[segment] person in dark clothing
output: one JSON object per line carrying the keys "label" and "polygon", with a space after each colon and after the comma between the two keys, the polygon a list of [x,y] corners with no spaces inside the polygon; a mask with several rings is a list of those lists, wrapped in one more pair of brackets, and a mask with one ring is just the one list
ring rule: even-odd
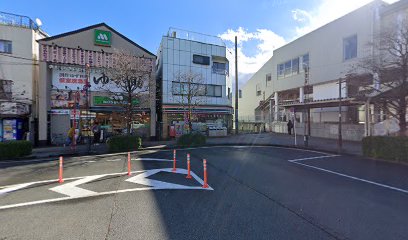
{"label": "person in dark clothing", "polygon": [[93,135],[94,133],[93,143],[95,144],[99,143],[100,138],[101,134],[101,130],[98,122],[95,122],[93,127],[92,129]]}
{"label": "person in dark clothing", "polygon": [[291,135],[293,126],[293,124],[291,120],[289,120],[287,124],[288,134]]}

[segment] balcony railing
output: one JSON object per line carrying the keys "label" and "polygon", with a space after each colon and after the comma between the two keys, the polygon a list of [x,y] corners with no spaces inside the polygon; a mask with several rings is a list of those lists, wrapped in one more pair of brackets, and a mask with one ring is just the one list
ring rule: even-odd
{"label": "balcony railing", "polygon": [[2,25],[6,25],[19,27],[33,29],[33,30],[37,30],[40,28],[39,27],[33,20],[28,17],[4,12],[0,12],[0,24]]}
{"label": "balcony railing", "polygon": [[229,71],[226,69],[224,69],[212,67],[212,72],[218,74],[226,75],[227,76],[229,75]]}

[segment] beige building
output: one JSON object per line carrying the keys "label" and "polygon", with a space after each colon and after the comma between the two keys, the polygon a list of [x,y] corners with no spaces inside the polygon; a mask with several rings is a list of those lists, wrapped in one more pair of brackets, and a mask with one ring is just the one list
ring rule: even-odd
{"label": "beige building", "polygon": [[[355,65],[365,58],[375,56],[378,50],[369,45],[381,31],[386,21],[394,24],[396,16],[401,18],[406,12],[408,1],[404,0],[390,5],[378,0],[366,5],[307,34],[274,51],[273,56],[246,84],[242,89],[242,97],[239,102],[240,119],[242,130],[261,131],[286,132],[286,123],[290,119],[298,123],[296,129],[300,134],[330,138],[337,138],[337,127],[339,120],[339,79],[345,78]],[[367,118],[365,113],[368,108],[372,114],[383,114],[374,110],[374,106],[362,104],[353,100],[349,91],[353,91],[352,87],[343,82],[341,86],[341,96],[342,100],[341,115],[344,124],[343,134],[345,139],[352,140],[360,140],[363,136],[371,133],[367,121],[373,122],[377,117]],[[389,16],[392,11],[394,16]]]}
{"label": "beige building", "polygon": [[37,95],[39,75],[38,57],[39,47],[37,40],[47,37],[47,34],[41,30],[40,26],[34,21],[28,17],[8,13],[0,12],[0,141],[28,139],[33,141],[37,135],[38,113],[38,95]]}
{"label": "beige building", "polygon": [[[151,85],[148,92],[140,99],[135,99],[134,105],[138,105],[132,123],[132,128],[144,137],[155,137],[156,123],[154,67],[156,56],[104,23],[102,23],[40,40],[40,77],[39,102],[41,107],[39,111],[39,139],[42,144],[65,144],[68,130],[74,126],[80,130],[83,136],[90,134],[91,125],[97,122],[101,125],[103,135],[100,140],[106,139],[109,135],[122,133],[124,128],[123,121],[123,109],[108,91],[115,91],[111,80],[105,71],[114,65],[112,54],[116,51],[130,53],[145,64],[150,71],[147,77]],[[89,86],[85,85],[89,81]]]}

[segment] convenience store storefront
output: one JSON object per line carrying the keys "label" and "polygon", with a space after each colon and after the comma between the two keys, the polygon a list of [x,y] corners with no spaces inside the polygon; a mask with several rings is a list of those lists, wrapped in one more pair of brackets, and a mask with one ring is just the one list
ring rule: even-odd
{"label": "convenience store storefront", "polygon": [[[156,56],[104,23],[91,26],[39,40],[40,46],[40,58],[39,121],[39,145],[56,144],[60,145],[66,143],[69,129],[75,125],[77,130],[86,140],[88,135],[92,136],[91,129],[95,122],[99,122],[103,132],[101,138],[116,134],[123,134],[126,127],[123,111],[121,104],[116,104],[111,98],[112,92],[118,91],[107,75],[106,70],[116,65],[112,55],[119,50],[132,54],[135,58],[138,64],[143,64],[150,73],[148,77],[152,88],[155,88],[155,81],[153,69]],[[141,101],[140,105],[136,105],[132,118],[132,129],[138,134],[145,137],[155,137],[156,109],[153,101]],[[147,93],[146,98],[155,99],[155,91]],[[88,81],[89,86],[85,86]]]}

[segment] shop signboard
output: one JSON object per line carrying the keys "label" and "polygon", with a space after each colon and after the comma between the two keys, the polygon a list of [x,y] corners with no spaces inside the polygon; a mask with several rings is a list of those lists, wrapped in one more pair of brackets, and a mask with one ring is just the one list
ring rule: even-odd
{"label": "shop signboard", "polygon": [[[98,106],[109,106],[116,105],[125,104],[128,102],[126,101],[115,100],[114,98],[106,96],[94,96],[93,99],[93,105]],[[139,104],[139,99],[133,99],[132,101],[132,105],[134,105],[134,106]]]}
{"label": "shop signboard", "polygon": [[99,29],[95,29],[94,32],[94,41],[95,45],[106,46],[111,46],[112,40],[112,33],[109,31],[107,31]]}
{"label": "shop signboard", "polygon": [[[63,90],[66,89],[75,91],[78,90],[84,90],[85,85],[87,80],[86,72],[84,68],[70,67],[55,67],[52,71],[52,84],[55,89]],[[90,86],[89,90],[94,91],[104,91],[108,90],[111,92],[122,92],[111,80],[105,73],[102,69],[91,69],[89,78],[89,82]]]}

